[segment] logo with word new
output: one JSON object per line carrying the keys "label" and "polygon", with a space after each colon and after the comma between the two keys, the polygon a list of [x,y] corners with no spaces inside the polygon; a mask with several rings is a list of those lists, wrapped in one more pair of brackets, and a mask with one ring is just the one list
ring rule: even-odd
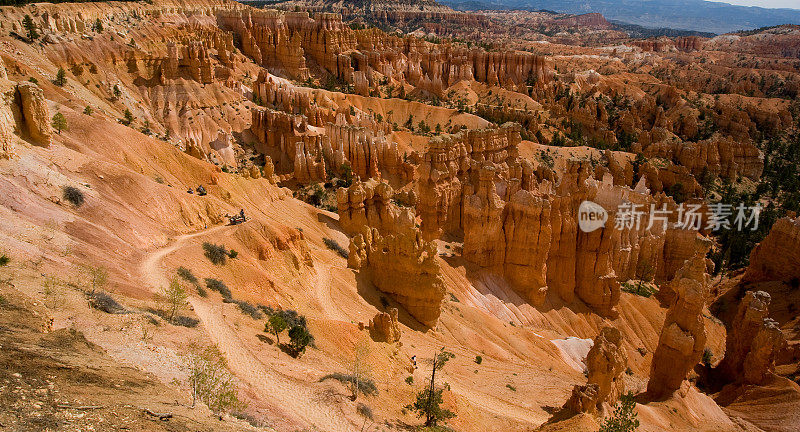
{"label": "logo with word new", "polygon": [[586,200],[580,203],[578,214],[578,221],[579,227],[582,231],[587,233],[592,232],[600,228],[604,227],[608,219],[608,212],[601,206],[594,202]]}

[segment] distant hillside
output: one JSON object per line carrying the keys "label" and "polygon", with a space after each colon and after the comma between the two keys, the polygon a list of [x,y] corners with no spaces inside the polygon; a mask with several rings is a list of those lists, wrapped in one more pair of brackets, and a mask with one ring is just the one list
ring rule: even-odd
{"label": "distant hillside", "polygon": [[649,28],[666,28],[690,30],[702,32],[725,33],[783,24],[800,24],[800,10],[786,9],[770,9],[755,7],[736,6],[700,0],[487,0],[481,1],[469,0],[462,2],[455,0],[445,0],[441,2],[457,9],[465,10],[492,9],[517,9],[536,10],[545,9],[574,14],[601,13],[608,19],[637,25]]}

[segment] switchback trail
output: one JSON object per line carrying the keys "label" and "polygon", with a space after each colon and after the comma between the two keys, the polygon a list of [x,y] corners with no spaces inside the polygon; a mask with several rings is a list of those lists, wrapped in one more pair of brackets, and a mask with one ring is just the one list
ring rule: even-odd
{"label": "switchback trail", "polygon": [[[192,295],[189,300],[209,337],[217,346],[226,359],[231,372],[251,388],[267,403],[272,406],[273,411],[281,414],[283,420],[267,419],[290,429],[309,426],[328,431],[352,431],[355,425],[348,421],[336,407],[319,403],[315,391],[304,382],[285,376],[263,363],[247,346],[237,333],[225,319],[220,306]],[[168,282],[166,270],[161,264],[163,259],[170,254],[184,247],[189,240],[235,227],[222,225],[198,232],[180,236],[168,245],[149,253],[143,261],[140,270],[143,277],[153,291]]]}

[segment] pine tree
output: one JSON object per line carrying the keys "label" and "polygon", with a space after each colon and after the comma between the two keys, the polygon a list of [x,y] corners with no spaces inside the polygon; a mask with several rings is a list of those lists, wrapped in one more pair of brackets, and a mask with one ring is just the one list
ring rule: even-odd
{"label": "pine tree", "polygon": [[26,14],[23,20],[23,25],[27,32],[28,39],[32,41],[39,38],[39,34],[36,29],[36,25],[35,24],[30,16]]}
{"label": "pine tree", "polygon": [[126,126],[131,124],[133,122],[134,118],[133,114],[132,114],[128,108],[124,112],[124,119],[122,123],[126,125]]}
{"label": "pine tree", "polygon": [[51,126],[56,130],[59,135],[62,130],[68,130],[68,127],[66,119],[61,112],[57,112],[52,118]]}
{"label": "pine tree", "polygon": [[62,66],[61,66],[57,72],[55,79],[53,83],[59,86],[64,86],[66,83],[66,73]]}
{"label": "pine tree", "polygon": [[436,388],[435,382],[436,372],[442,369],[448,360],[454,357],[452,353],[445,351],[443,347],[434,357],[431,375],[427,388],[417,393],[415,400],[412,404],[407,405],[405,408],[416,412],[418,416],[426,418],[425,427],[436,426],[439,421],[445,421],[456,416],[455,413],[442,407],[444,388]]}

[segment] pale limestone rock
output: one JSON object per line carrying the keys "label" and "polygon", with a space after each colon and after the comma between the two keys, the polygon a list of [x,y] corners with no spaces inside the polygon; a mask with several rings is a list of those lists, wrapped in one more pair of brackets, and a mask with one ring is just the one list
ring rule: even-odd
{"label": "pale limestone rock", "polygon": [[49,111],[42,89],[35,84],[30,82],[22,82],[17,85],[17,100],[22,117],[22,129],[31,139],[36,144],[45,147],[49,147],[52,135]]}

